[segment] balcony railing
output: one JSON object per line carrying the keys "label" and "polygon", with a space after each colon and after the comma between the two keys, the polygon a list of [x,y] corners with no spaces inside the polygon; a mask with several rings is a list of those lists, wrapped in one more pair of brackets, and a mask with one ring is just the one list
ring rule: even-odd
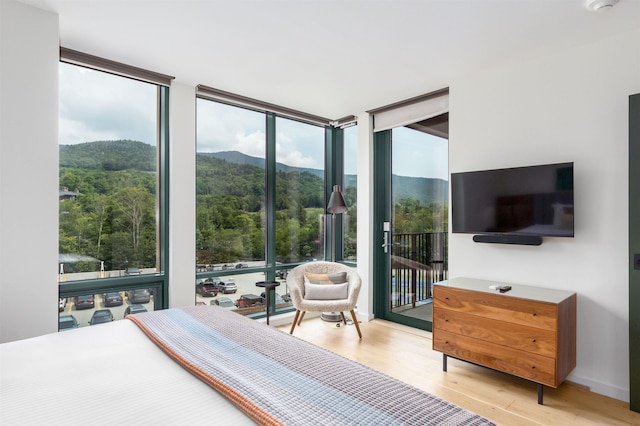
{"label": "balcony railing", "polygon": [[437,233],[393,234],[392,277],[392,290],[391,305],[392,309],[408,305],[415,307],[417,303],[425,302],[432,298],[432,283],[448,279],[448,235],[445,231]]}

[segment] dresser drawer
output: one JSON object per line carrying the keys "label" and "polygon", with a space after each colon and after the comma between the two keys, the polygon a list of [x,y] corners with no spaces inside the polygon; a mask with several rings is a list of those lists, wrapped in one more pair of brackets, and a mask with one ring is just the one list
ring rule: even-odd
{"label": "dresser drawer", "polygon": [[545,385],[555,387],[559,385],[556,381],[556,368],[555,359],[515,349],[470,337],[439,330],[438,332],[433,334],[433,349],[450,356],[491,368]]}
{"label": "dresser drawer", "polygon": [[433,327],[434,333],[438,333],[442,330],[457,334],[487,341],[496,344],[553,358],[555,357],[557,346],[557,336],[555,331],[521,325],[451,310],[435,307],[433,313]]}
{"label": "dresser drawer", "polygon": [[460,289],[443,286],[434,286],[434,308],[447,309],[487,318],[549,330],[556,330],[558,313],[556,304],[509,297],[505,294],[498,294]]}

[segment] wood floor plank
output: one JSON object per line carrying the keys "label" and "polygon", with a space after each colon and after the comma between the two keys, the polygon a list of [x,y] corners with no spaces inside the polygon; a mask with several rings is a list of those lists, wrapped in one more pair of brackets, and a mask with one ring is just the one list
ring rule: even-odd
{"label": "wood floor plank", "polygon": [[[581,386],[565,382],[558,389],[544,388],[544,405],[537,404],[537,385],[533,383],[458,360],[448,358],[448,372],[442,372],[442,354],[432,350],[431,333],[378,319],[360,323],[363,338],[359,340],[355,326],[326,322],[317,317],[305,320],[294,331],[294,336],[310,342],[389,375],[485,417],[500,425],[532,426],[537,425],[563,426],[568,425],[640,425],[640,413],[629,411],[629,404],[624,402],[593,393]],[[291,325],[282,325],[279,329],[288,333]]]}

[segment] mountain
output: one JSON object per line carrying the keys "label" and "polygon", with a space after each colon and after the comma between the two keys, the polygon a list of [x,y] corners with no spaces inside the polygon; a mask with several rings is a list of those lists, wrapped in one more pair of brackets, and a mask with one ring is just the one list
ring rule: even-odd
{"label": "mountain", "polygon": [[[90,142],[74,145],[60,145],[60,167],[74,167],[112,171],[125,170],[156,171],[156,147],[141,142],[128,140],[118,140],[114,141],[100,141]],[[448,182],[441,179],[397,176],[393,175],[394,202],[406,198],[419,200],[420,204],[426,206],[434,202],[440,203],[448,201]],[[250,167],[264,168],[264,159],[243,154],[236,151],[225,151],[214,153],[197,153],[197,155],[219,159],[231,164],[241,164]],[[308,172],[323,179],[325,171],[318,169],[293,167],[280,163],[276,163],[276,170],[287,173],[295,171],[300,172]],[[345,184],[349,186],[357,186],[357,177],[353,175],[345,175]],[[240,169],[235,172],[241,173]],[[231,172],[233,177],[233,168]]]}
{"label": "mountain", "polygon": [[432,203],[443,204],[448,204],[448,192],[449,188],[448,181],[442,179],[430,178],[407,177],[394,175],[392,179],[394,198],[394,203],[403,199],[415,199],[419,201],[422,206],[427,206]]}
{"label": "mountain", "polygon": [[99,141],[89,142],[73,145],[60,145],[59,149],[60,167],[73,167],[114,171],[127,170],[156,171],[156,147],[141,142],[129,140],[116,140],[114,141]]}
{"label": "mountain", "polygon": [[[394,201],[398,201],[406,198],[418,200],[422,206],[426,206],[432,203],[448,203],[448,181],[442,179],[414,177],[408,177],[393,175],[394,195]],[[231,163],[250,165],[257,167],[264,168],[265,159],[246,155],[237,151],[224,151],[213,153],[197,153],[201,155],[221,159]],[[301,172],[306,171],[324,179],[324,171],[319,169],[303,168],[292,167],[281,163],[276,163],[276,170],[286,172],[297,171]],[[345,184],[349,186],[357,186],[357,175],[345,175]]]}
{"label": "mountain", "polygon": [[[223,152],[209,153],[197,153],[200,155],[221,159],[231,163],[252,165],[257,167],[264,168],[265,159],[246,155],[237,151],[221,151]],[[276,162],[276,170],[287,173],[292,171],[305,172],[305,171],[318,176],[324,179],[324,171],[319,169],[305,168],[294,167],[281,163]]]}

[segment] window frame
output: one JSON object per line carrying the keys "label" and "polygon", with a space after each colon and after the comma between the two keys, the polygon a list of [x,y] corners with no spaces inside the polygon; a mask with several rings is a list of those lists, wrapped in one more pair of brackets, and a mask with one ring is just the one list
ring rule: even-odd
{"label": "window frame", "polygon": [[[214,277],[220,277],[263,272],[266,280],[275,280],[277,271],[290,269],[304,262],[296,262],[285,264],[277,264],[276,259],[276,214],[275,210],[276,200],[276,120],[280,118],[297,121],[310,125],[324,128],[324,187],[325,207],[329,199],[334,185],[343,185],[344,179],[344,127],[343,123],[333,122],[328,120],[243,97],[203,86],[198,86],[198,92],[196,98],[254,111],[265,114],[265,142],[266,146],[265,169],[265,265],[237,270],[207,271],[196,271],[196,280]],[[338,244],[336,248],[336,262],[343,262],[342,250],[343,244],[342,221],[336,221],[336,227]],[[325,226],[324,241],[325,246],[324,259],[330,259],[331,235],[330,225]],[[331,215],[324,210],[325,225],[331,223]],[[263,313],[248,315],[252,318],[260,318],[267,315]],[[354,123],[355,117],[348,117],[350,123]],[[275,313],[281,313],[288,312],[288,308]],[[354,267],[356,262],[348,262]]]}
{"label": "window frame", "polygon": [[169,106],[170,90],[169,86],[173,77],[135,67],[60,47],[60,62],[91,69],[100,72],[104,72],[124,78],[137,80],[157,85],[157,144],[156,148],[158,153],[157,180],[157,199],[158,207],[157,230],[158,238],[156,247],[159,265],[159,271],[154,274],[145,274],[134,276],[100,278],[58,282],[58,292],[60,298],[68,298],[88,293],[97,294],[112,291],[124,291],[140,288],[154,288],[160,290],[155,292],[154,309],[156,310],[168,308],[168,288],[170,244],[169,237]]}

